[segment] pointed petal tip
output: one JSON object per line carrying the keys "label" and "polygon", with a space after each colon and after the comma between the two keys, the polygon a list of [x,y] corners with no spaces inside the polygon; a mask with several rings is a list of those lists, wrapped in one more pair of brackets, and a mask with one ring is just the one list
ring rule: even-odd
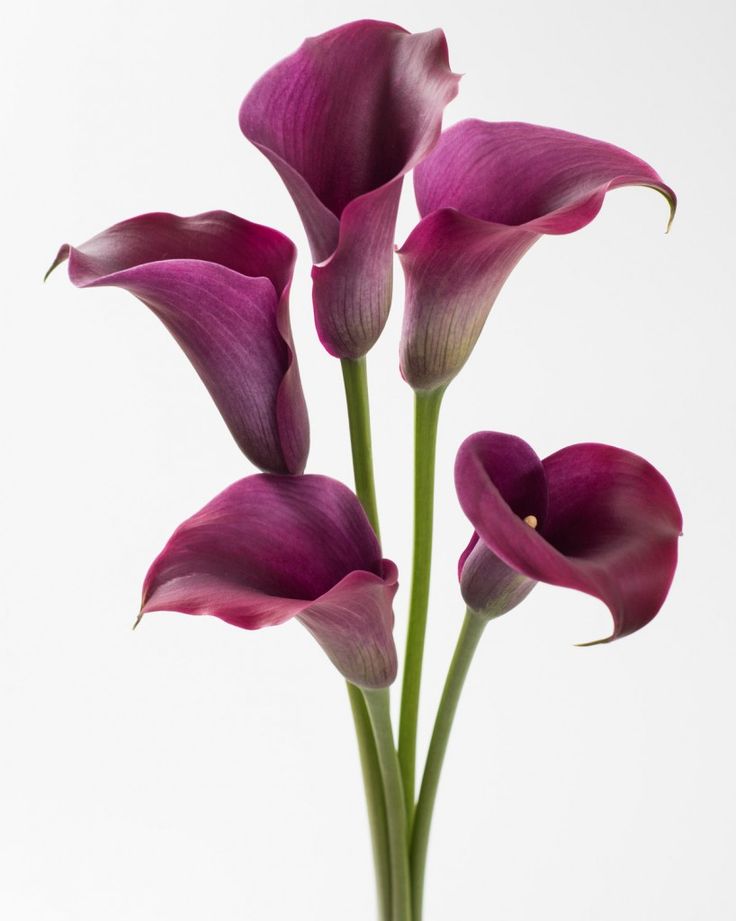
{"label": "pointed petal tip", "polygon": [[132,629],[134,632],[141,622],[146,612],[145,609],[145,601],[141,606],[141,608],[138,614],[132,627]]}
{"label": "pointed petal tip", "polygon": [[676,199],[665,196],[667,198],[670,209],[670,213],[665,232],[667,234],[669,234],[673,224],[675,217],[677,205]]}
{"label": "pointed petal tip", "polygon": [[60,248],[55,258],[43,277],[43,282],[45,283],[54,270],[61,264],[69,258],[70,252],[70,248],[69,244],[63,244]]}
{"label": "pointed petal tip", "polygon": [[574,644],[575,648],[587,648],[602,645],[607,645],[615,639],[615,635],[608,636],[610,637],[602,638],[597,640]]}
{"label": "pointed petal tip", "polygon": [[665,231],[666,234],[669,234],[675,218],[677,207],[677,199],[676,195],[672,189],[666,185],[662,184],[649,186],[664,197],[669,207],[669,216]]}

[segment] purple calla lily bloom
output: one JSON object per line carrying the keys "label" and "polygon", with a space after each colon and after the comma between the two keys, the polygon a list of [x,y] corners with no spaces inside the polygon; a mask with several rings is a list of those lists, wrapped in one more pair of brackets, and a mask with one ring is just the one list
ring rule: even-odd
{"label": "purple calla lily bloom", "polygon": [[433,152],[417,167],[414,180],[417,202],[422,219],[399,252],[406,279],[406,302],[401,345],[401,367],[404,378],[415,390],[432,390],[447,384],[459,372],[473,349],[497,295],[517,262],[542,234],[568,234],[585,226],[598,214],[608,189],[643,184],[664,194],[674,215],[676,195],[643,160],[611,144],[550,128],[521,123],[492,123],[467,119],[444,132]]}
{"label": "purple calla lily bloom", "polygon": [[386,687],[396,678],[397,658],[392,634],[393,624],[392,600],[397,589],[397,568],[390,560],[382,559],[380,545],[358,499],[346,486],[330,478],[313,475],[290,477],[261,474],[234,483],[193,516],[179,526],[149,570],[144,583],[141,614],[163,610],[212,615],[241,628],[252,630],[298,618],[312,634],[341,673],[352,683],[368,688]]}
{"label": "purple calla lily bloom", "polygon": [[663,605],[674,575],[683,518],[668,482],[653,466],[639,456],[611,446],[590,443],[568,446],[541,461],[529,445],[515,436],[482,431],[469,437],[459,448],[455,470],[456,487],[461,506],[476,530],[460,560],[459,575],[463,597],[469,608],[487,618],[499,616],[518,604],[538,581],[576,589],[601,599],[609,608],[615,625],[609,641],[629,634],[649,623]]}
{"label": "purple calla lily bloom", "polygon": [[296,52],[270,69],[247,95],[240,109],[240,125],[244,135],[269,158],[292,195],[305,227],[313,257],[313,296],[317,331],[325,348],[336,357],[356,359],[365,355],[379,337],[387,317],[391,300],[394,230],[403,176],[425,157],[439,137],[443,109],[456,94],[459,77],[450,71],[445,37],[440,29],[414,35],[391,23],[359,20],[306,40]]}
{"label": "purple calla lily bloom", "polygon": [[119,223],[77,247],[63,245],[50,271],[68,258],[70,279],[78,288],[110,286],[125,288],[148,306],[161,320],[185,352],[210,393],[241,450],[257,466],[272,473],[303,473],[309,449],[309,425],[290,329],[288,298],[296,252],[293,242],[276,230],[247,221],[226,212],[214,211],[191,217],[160,213],[147,214]]}

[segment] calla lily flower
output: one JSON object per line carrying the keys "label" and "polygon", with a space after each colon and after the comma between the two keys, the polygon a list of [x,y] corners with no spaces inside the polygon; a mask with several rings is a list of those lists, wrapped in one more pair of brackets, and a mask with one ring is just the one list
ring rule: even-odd
{"label": "calla lily flower", "polygon": [[406,302],[401,345],[401,369],[404,377],[415,390],[433,390],[449,383],[468,359],[494,302],[508,276],[523,255],[544,234],[567,234],[583,228],[598,214],[608,190],[624,186],[643,185],[659,190],[669,203],[672,217],[676,206],[675,194],[643,160],[611,144],[550,128],[521,123],[492,123],[467,119],[444,132],[433,152],[417,167],[414,179],[417,202],[422,219],[399,252],[406,279]]}
{"label": "calla lily flower", "polygon": [[367,354],[384,327],[391,301],[394,230],[403,176],[425,157],[439,137],[443,107],[456,95],[459,77],[450,72],[445,38],[441,29],[412,35],[393,23],[359,20],[306,40],[296,52],[269,70],[247,95],[240,109],[240,125],[244,135],[266,155],[279,173],[294,200],[306,230],[313,257],[313,296],[317,330],[324,347],[336,357],[356,359]]}
{"label": "calla lily flower", "polygon": [[613,620],[613,633],[603,643],[632,633],[650,622],[663,605],[674,575],[683,518],[668,482],[653,466],[639,456],[608,445],[590,443],[568,446],[541,461],[529,445],[515,436],[482,431],[469,437],[461,446],[456,459],[455,482],[461,506],[476,530],[458,565],[462,596],[471,610],[487,618],[499,616],[517,605],[539,581],[583,591],[600,599],[609,607]]}
{"label": "calla lily flower", "polygon": [[241,450],[258,467],[269,472],[298,474],[304,470],[309,448],[308,418],[295,356],[288,311],[288,297],[296,253],[293,243],[281,233],[220,210],[189,217],[160,213],[147,214],[116,224],[78,247],[63,245],[49,272],[68,258],[70,279],[78,288],[116,286],[133,293],[158,316],[185,352],[210,393]]}
{"label": "calla lily flower", "polygon": [[241,628],[252,630],[297,618],[306,626],[341,673],[352,683],[368,688],[386,687],[396,678],[397,660],[392,634],[393,622],[392,601],[397,589],[397,566],[382,557],[379,542],[357,498],[347,487],[328,477],[312,475],[289,477],[263,474],[242,479],[229,487],[177,529],[151,567],[144,581],[141,613],[166,610],[195,615],[210,614]]}

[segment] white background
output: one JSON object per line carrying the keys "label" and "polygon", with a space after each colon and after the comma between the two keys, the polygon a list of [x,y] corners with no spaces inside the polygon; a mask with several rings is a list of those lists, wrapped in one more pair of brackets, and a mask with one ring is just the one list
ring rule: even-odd
{"label": "white background", "polygon": [[[123,291],[76,291],[59,271],[45,287],[39,281],[61,242],[81,242],[118,220],[152,209],[188,214],[219,207],[285,230],[302,251],[291,308],[314,434],[309,470],[351,480],[338,365],[319,346],[312,326],[306,242],[294,208],[274,171],[237,130],[237,107],[253,80],[307,36],[360,16],[391,19],[414,31],[440,26],[447,32],[453,68],[467,75],[444,123],[471,116],[548,124],[616,142],[648,160],[678,192],[681,203],[672,233],[665,237],[666,204],[646,188],[615,191],[592,226],[572,236],[544,239],[526,256],[503,291],[472,359],[445,399],[438,467],[438,527],[422,726],[425,740],[461,617],[454,563],[470,532],[453,495],[450,467],[461,438],[483,427],[520,434],[543,455],[579,440],[603,440],[644,454],[671,480],[686,516],[680,568],[666,607],[645,631],[606,648],[578,649],[572,644],[604,635],[609,621],[603,605],[585,596],[540,585],[521,608],[488,629],[462,701],[439,798],[428,879],[426,920],[730,921],[736,917],[733,871],[736,828],[734,721],[734,372],[733,7],[727,2],[373,2],[195,3],[27,0],[3,15],[0,55],[2,226],[3,565],[0,634],[0,916],[17,921],[299,921],[374,918],[370,856],[351,724],[342,681],[298,624],[250,634],[207,619],[157,613],[132,634],[142,576],[174,527],[232,481],[251,472],[190,366],[155,318]],[[404,574],[397,605],[397,641],[403,646],[410,552],[410,391],[398,378],[396,353],[402,293],[399,277],[394,313],[370,363],[384,548]],[[416,219],[408,183],[397,239],[402,241]]]}

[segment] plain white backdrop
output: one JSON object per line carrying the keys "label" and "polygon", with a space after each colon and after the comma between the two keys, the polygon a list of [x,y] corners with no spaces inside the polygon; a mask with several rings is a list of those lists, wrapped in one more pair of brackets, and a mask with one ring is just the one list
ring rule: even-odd
{"label": "plain white backdrop", "polygon": [[[174,527],[232,481],[251,472],[187,361],[155,318],[123,291],[76,291],[59,270],[44,287],[40,279],[61,242],[81,242],[116,221],[153,209],[188,214],[219,207],[284,230],[301,248],[291,310],[314,436],[308,470],[352,481],[338,365],[317,343],[312,324],[306,241],[291,201],[272,168],[237,130],[238,104],[254,79],[308,36],[357,17],[389,18],[412,31],[444,27],[454,69],[466,74],[444,124],[470,116],[548,124],[615,142],[649,161],[681,197],[677,220],[666,237],[667,204],[646,188],[615,191],[592,226],[572,236],[544,239],[526,256],[503,291],[471,360],[446,397],[440,432],[437,537],[422,716],[424,743],[462,615],[454,564],[471,531],[456,503],[450,475],[455,451],[464,436],[485,427],[522,435],[543,455],[579,440],[607,441],[645,455],[671,480],[686,517],[680,568],[666,607],[645,631],[606,648],[574,648],[608,630],[607,612],[595,599],[540,585],[523,606],[488,629],[462,700],[439,797],[428,878],[426,921],[732,921],[736,916],[733,878],[736,814],[734,559],[734,230],[733,6],[727,0],[658,2],[351,2],[35,2],[4,12],[0,54],[2,250],[2,578],[0,634],[0,916],[17,921],[314,921],[374,919],[371,863],[356,753],[343,682],[298,624],[250,634],[209,619],[157,613],[132,634],[143,573]],[[404,576],[396,607],[398,643],[403,647],[410,555],[410,392],[398,377],[396,353],[403,292],[398,272],[395,306],[387,331],[369,359],[384,545]],[[396,240],[402,241],[416,218],[408,182]]]}

